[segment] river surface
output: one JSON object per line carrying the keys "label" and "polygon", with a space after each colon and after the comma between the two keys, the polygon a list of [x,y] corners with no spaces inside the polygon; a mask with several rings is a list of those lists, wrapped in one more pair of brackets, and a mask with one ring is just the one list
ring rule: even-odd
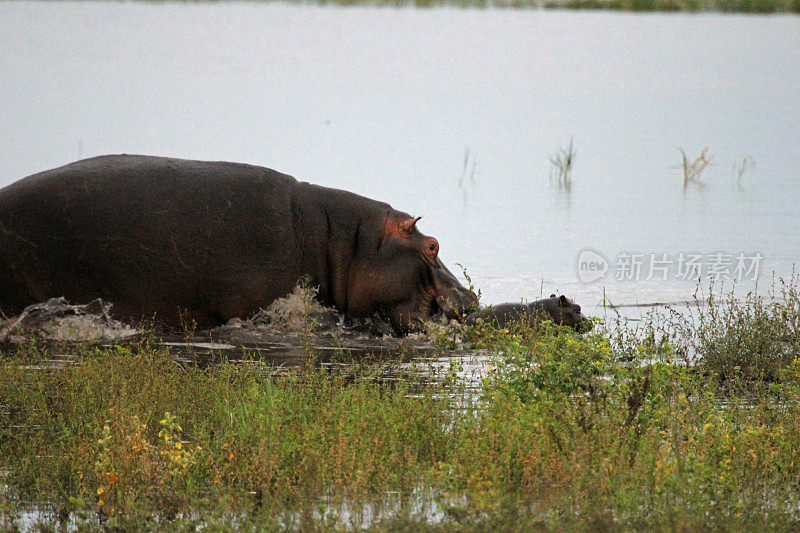
{"label": "river surface", "polygon": [[[35,172],[83,158],[108,153],[140,153],[198,159],[239,161],[267,166],[311,182],[354,191],[423,218],[419,229],[440,239],[442,257],[456,272],[463,263],[488,304],[564,293],[578,301],[589,314],[603,314],[602,302],[634,304],[691,300],[699,278],[742,289],[769,287],[773,275],[791,275],[800,243],[800,17],[705,14],[652,14],[519,10],[340,8],[278,3],[130,3],[88,2],[0,2],[0,187]],[[680,147],[692,161],[706,146],[714,161],[699,177],[705,183],[684,185]],[[573,141],[574,153],[569,187],[553,179],[553,159]]]}

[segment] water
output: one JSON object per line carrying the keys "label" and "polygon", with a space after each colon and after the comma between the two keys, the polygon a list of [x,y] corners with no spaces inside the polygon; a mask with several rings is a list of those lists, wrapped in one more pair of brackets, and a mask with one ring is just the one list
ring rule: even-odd
{"label": "water", "polygon": [[[713,253],[761,255],[759,286],[769,285],[772,272],[789,275],[800,251],[800,104],[800,17],[501,10],[342,8],[265,3],[57,3],[1,2],[0,15],[0,185],[87,156],[121,152],[246,162],[271,167],[302,179],[363,194],[423,218],[419,228],[439,239],[444,261],[464,264],[487,303],[537,298],[560,290],[597,315],[603,298],[625,304],[691,299],[697,282],[675,278],[678,254],[698,253],[707,269]],[[622,253],[669,255],[667,280],[649,279],[649,255],[637,282],[615,280]],[[715,160],[702,176],[707,185],[684,189],[679,146],[695,157],[707,145]],[[575,154],[570,191],[550,183],[550,158],[574,138]],[[577,267],[580,251],[600,252],[610,271],[593,283],[582,283]],[[748,156],[756,162],[737,187],[734,166]]]}

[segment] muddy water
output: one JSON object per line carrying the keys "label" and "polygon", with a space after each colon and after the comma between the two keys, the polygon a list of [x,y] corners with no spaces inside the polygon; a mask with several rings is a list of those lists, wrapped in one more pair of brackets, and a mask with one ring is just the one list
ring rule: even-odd
{"label": "muddy water", "polygon": [[[386,338],[363,338],[359,340],[325,339],[319,336],[300,338],[290,335],[276,336],[271,342],[266,340],[238,343],[215,341],[210,335],[192,337],[178,336],[165,338],[157,346],[169,350],[177,362],[203,366],[222,364],[247,364],[261,367],[264,373],[277,377],[309,365],[346,375],[353,369],[368,364],[376,370],[376,379],[387,382],[407,377],[411,371],[414,375],[414,382],[419,385],[440,384],[447,378],[455,378],[459,384],[477,390],[491,362],[491,357],[484,352],[466,347],[444,349],[420,338],[407,339],[402,343]],[[58,369],[80,362],[68,341],[51,344],[47,359],[27,366],[30,371]],[[0,343],[0,354],[11,354],[20,348],[18,344]],[[113,343],[99,343],[100,347],[124,346],[139,339],[135,336],[127,340]]]}
{"label": "muddy water", "polygon": [[401,338],[386,334],[388,326],[375,319],[350,320],[346,325],[338,313],[322,306],[315,300],[313,290],[297,287],[291,294],[277,300],[247,321],[234,319],[226,325],[206,331],[165,334],[156,331],[154,336],[109,318],[114,306],[100,300],[84,305],[73,305],[60,298],[27,307],[21,315],[0,322],[0,354],[17,352],[33,340],[48,347],[48,359],[29,363],[28,368],[33,371],[57,369],[80,362],[81,345],[86,343],[107,348],[135,345],[147,334],[147,342],[170,352],[176,361],[204,366],[226,363],[255,365],[274,377],[308,365],[345,374],[367,363],[374,368],[376,380],[393,381],[413,371],[416,384],[440,383],[447,377],[454,378],[472,388],[477,388],[488,366],[489,356],[462,343],[458,325],[441,323],[435,326],[442,332],[413,333]]}

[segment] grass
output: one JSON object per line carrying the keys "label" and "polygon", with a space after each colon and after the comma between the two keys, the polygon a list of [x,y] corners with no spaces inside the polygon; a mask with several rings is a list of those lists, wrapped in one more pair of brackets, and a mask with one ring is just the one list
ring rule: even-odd
{"label": "grass", "polygon": [[227,364],[205,369],[175,363],[170,353],[145,345],[129,350],[90,350],[79,355],[81,363],[58,370],[30,372],[23,364],[47,355],[38,350],[4,361],[0,378],[0,394],[5,404],[0,449],[9,473],[5,509],[20,509],[26,504],[57,509],[59,514],[90,511],[93,520],[109,525],[152,522],[156,517],[169,519],[194,513],[222,518],[232,512],[272,524],[282,520],[284,511],[310,512],[323,497],[369,499],[390,490],[407,492],[414,488],[429,466],[439,460],[447,401],[431,397],[411,398],[406,381],[396,385],[376,384],[367,371],[356,376],[331,375],[319,370],[299,371],[284,379],[272,379],[260,366]]}
{"label": "grass", "polygon": [[[0,528],[19,526],[23,509],[40,509],[36,527],[58,527],[68,522],[86,529],[193,529],[201,524],[214,530],[345,529],[448,531],[584,529],[654,530],[741,529],[796,530],[800,521],[800,335],[800,297],[796,280],[789,280],[765,297],[711,297],[692,323],[675,316],[644,321],[639,326],[581,335],[555,326],[465,329],[460,335],[475,348],[494,355],[477,392],[454,379],[456,368],[438,385],[421,386],[413,373],[391,381],[378,379],[380,364],[351,367],[347,372],[330,372],[310,364],[276,379],[261,365],[223,363],[208,367],[176,362],[173,355],[146,338],[132,346],[72,348],[74,363],[58,368],[34,368],[51,356],[51,349],[33,342],[0,358],[0,487]],[[452,344],[452,330],[441,334],[443,344]]]}

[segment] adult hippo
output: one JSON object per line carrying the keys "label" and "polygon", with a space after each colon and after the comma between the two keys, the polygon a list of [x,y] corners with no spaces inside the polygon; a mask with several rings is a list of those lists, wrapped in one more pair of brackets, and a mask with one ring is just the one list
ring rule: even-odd
{"label": "adult hippo", "polygon": [[529,304],[515,303],[505,303],[488,307],[481,310],[470,313],[466,318],[467,325],[478,325],[482,323],[488,323],[498,327],[507,327],[513,323],[525,323],[530,325],[547,320],[551,321],[556,324],[572,328],[577,331],[584,332],[592,329],[592,323],[581,311],[581,307],[563,295],[557,297],[554,293],[548,298],[535,301]]}
{"label": "adult hippo", "polygon": [[419,322],[443,313],[452,319],[462,315],[476,300],[475,295],[461,285],[438,257],[439,242],[416,229],[417,219],[384,203],[348,192],[309,184],[267,168],[228,162],[206,162],[133,155],[113,155],[87,159],[27,177],[0,190],[0,311],[7,315],[19,313],[26,305],[62,295],[75,304],[100,298],[114,303],[113,316],[131,322],[148,317],[171,328],[194,321],[199,328],[213,327],[235,317],[245,317],[290,292],[302,276],[318,287],[319,301],[353,317],[381,314],[399,334],[414,328]]}

